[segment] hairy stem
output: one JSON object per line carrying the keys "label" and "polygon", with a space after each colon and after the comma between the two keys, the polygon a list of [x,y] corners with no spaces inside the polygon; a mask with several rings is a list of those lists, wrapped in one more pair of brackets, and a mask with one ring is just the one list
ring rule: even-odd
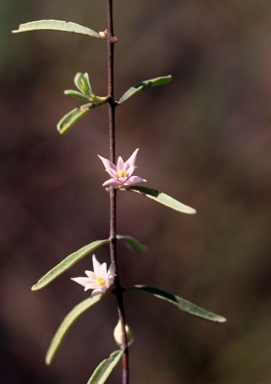
{"label": "hairy stem", "polygon": [[[115,284],[119,319],[121,323],[122,333],[122,348],[124,352],[122,359],[122,384],[128,384],[129,380],[129,360],[127,340],[127,336],[125,330],[126,323],[122,290],[119,277],[117,260],[116,245],[117,240],[116,235],[116,199],[117,191],[111,187],[110,192],[110,253],[111,263],[115,263],[116,271]],[[110,158],[111,162],[115,163],[115,109],[116,105],[114,98],[114,47],[116,40],[113,30],[113,0],[107,0],[107,13],[108,17],[107,28],[107,41],[108,63],[108,100],[109,122],[109,136]]]}

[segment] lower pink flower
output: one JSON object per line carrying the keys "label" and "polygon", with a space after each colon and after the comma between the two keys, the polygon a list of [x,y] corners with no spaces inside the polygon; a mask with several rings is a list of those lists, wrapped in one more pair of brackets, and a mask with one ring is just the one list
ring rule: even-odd
{"label": "lower pink flower", "polygon": [[107,267],[106,263],[100,264],[96,258],[94,254],[92,258],[93,262],[93,271],[85,271],[87,277],[83,277],[71,278],[72,280],[85,287],[84,291],[91,289],[93,289],[91,296],[92,297],[98,294],[104,294],[109,287],[113,284],[115,275],[115,267],[112,263],[107,272]]}

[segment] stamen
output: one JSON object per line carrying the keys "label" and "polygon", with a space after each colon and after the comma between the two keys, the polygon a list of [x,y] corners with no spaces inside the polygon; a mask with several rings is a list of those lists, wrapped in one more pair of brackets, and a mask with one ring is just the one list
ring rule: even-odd
{"label": "stamen", "polygon": [[126,177],[126,171],[124,170],[119,170],[118,173],[118,177],[121,178]]}
{"label": "stamen", "polygon": [[103,286],[106,284],[106,280],[102,277],[97,277],[95,281],[98,285]]}

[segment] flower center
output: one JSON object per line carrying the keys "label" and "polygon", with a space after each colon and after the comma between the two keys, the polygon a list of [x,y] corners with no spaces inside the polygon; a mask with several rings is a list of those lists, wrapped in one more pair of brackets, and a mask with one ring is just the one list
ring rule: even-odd
{"label": "flower center", "polygon": [[119,170],[118,173],[118,178],[122,178],[126,177],[126,171],[124,170]]}
{"label": "flower center", "polygon": [[106,280],[102,277],[97,277],[95,281],[97,284],[97,285],[102,286],[104,286],[106,284]]}

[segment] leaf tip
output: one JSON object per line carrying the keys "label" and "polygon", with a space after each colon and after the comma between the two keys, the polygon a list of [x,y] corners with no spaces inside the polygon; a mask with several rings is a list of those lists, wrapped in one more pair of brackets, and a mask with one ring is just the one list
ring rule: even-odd
{"label": "leaf tip", "polygon": [[34,284],[31,288],[31,291],[35,291],[39,289],[38,287],[38,283]]}
{"label": "leaf tip", "polygon": [[52,358],[50,356],[46,355],[45,359],[45,363],[48,367],[51,363],[52,361]]}
{"label": "leaf tip", "polygon": [[63,128],[57,125],[57,130],[62,136],[65,132],[66,134],[66,130],[63,130]]}
{"label": "leaf tip", "polygon": [[197,212],[196,209],[192,208],[191,207],[190,212],[187,213],[189,214],[193,215],[198,213]]}
{"label": "leaf tip", "polygon": [[218,323],[223,323],[227,322],[227,319],[225,317],[221,316],[219,316],[219,318],[217,320]]}

